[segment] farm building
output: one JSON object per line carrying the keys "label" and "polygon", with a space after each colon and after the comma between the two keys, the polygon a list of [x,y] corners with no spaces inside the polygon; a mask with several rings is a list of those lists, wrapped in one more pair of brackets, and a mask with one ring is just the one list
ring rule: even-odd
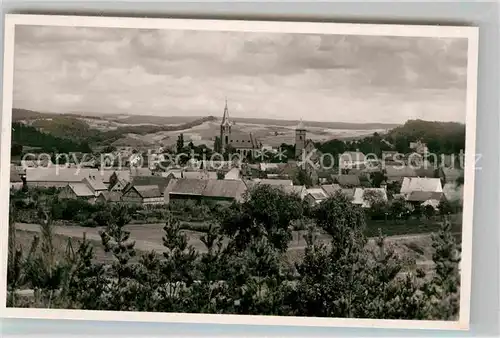
{"label": "farm building", "polygon": [[[211,171],[202,170],[198,171],[185,171],[181,172],[181,177],[179,178],[198,179],[217,179],[217,174],[215,171]],[[180,177],[175,177],[178,178]]]}
{"label": "farm building", "polygon": [[104,203],[108,202],[113,203],[117,203],[121,201],[121,196],[122,196],[121,192],[115,191],[104,191],[99,194],[99,195],[96,200],[96,202],[100,203]]}
{"label": "farm building", "polygon": [[244,182],[248,189],[252,189],[258,185],[268,185],[272,187],[278,188],[293,187],[293,183],[291,180],[277,179],[254,179],[252,180],[245,180]]}
{"label": "farm building", "polygon": [[370,208],[373,201],[380,201],[387,202],[388,201],[386,190],[382,188],[356,188],[354,192],[352,203],[360,206],[364,208]]}
{"label": "farm building", "polygon": [[401,162],[402,164],[404,157],[405,156],[397,151],[382,151],[382,161],[387,164],[397,162],[395,163]]}
{"label": "farm building", "polygon": [[148,205],[159,204],[163,204],[164,200],[162,194],[157,185],[134,185],[124,192],[120,200],[125,203],[136,204]]}
{"label": "farm building", "polygon": [[312,188],[306,190],[306,195],[304,199],[306,201],[311,205],[319,204],[320,203],[325,200],[329,197],[327,193],[321,188]]}
{"label": "farm building", "polygon": [[405,177],[403,180],[400,192],[402,195],[406,195],[410,193],[418,191],[419,192],[438,192],[442,193],[442,189],[441,180],[438,178],[433,178],[411,177]]}
{"label": "farm building", "polygon": [[41,167],[35,168],[26,168],[26,183],[28,187],[57,187],[61,188],[66,186],[69,183],[81,183],[84,178],[90,178],[91,176],[98,177],[99,169],[75,168],[48,167],[48,168]]}
{"label": "farm building", "polygon": [[416,204],[421,204],[430,201],[440,201],[442,200],[444,196],[443,192],[418,191],[413,191],[406,195],[406,201],[407,201],[413,204],[418,203]]}
{"label": "farm building", "polygon": [[338,184],[339,185],[343,188],[351,188],[360,186],[361,183],[359,177],[356,175],[347,174],[349,175],[332,175],[332,179],[334,184]]}
{"label": "farm building", "polygon": [[83,183],[85,183],[90,189],[94,194],[97,197],[101,192],[106,191],[107,191],[107,187],[106,186],[102,181],[99,176],[90,175],[90,176],[83,179]]}
{"label": "farm building", "polygon": [[325,185],[321,185],[321,187],[328,195],[329,196],[333,196],[336,192],[341,190],[341,186],[337,184],[323,184]]}
{"label": "farm building", "polygon": [[77,199],[84,200],[90,202],[95,201],[95,194],[91,190],[87,184],[82,182],[77,183],[70,183],[63,187],[57,196],[61,199]]}
{"label": "farm building", "polygon": [[24,185],[24,181],[22,176],[19,173],[15,166],[11,166],[10,171],[10,188],[16,190],[22,189]]}
{"label": "farm building", "polygon": [[417,175],[415,171],[415,169],[410,166],[402,165],[388,165],[386,166],[385,167],[385,172],[387,179],[387,183],[402,182],[404,177],[417,177]]}
{"label": "farm building", "polygon": [[204,199],[219,201],[226,201],[230,202],[235,201],[239,202],[243,201],[243,196],[247,189],[243,181],[237,180],[208,180],[207,184],[204,190],[202,195]]}
{"label": "farm building", "polygon": [[439,178],[440,178],[446,183],[456,183],[459,178],[463,178],[464,175],[463,170],[453,168],[441,167],[443,168],[439,168],[438,173]]}
{"label": "farm building", "polygon": [[235,201],[242,201],[247,188],[243,181],[237,180],[211,180],[189,179],[172,179],[164,191],[164,200],[166,204],[173,200],[185,199],[194,200],[201,200],[224,201],[230,202]]}
{"label": "farm building", "polygon": [[158,190],[161,192],[163,192],[171,179],[173,179],[171,177],[153,176],[134,176],[136,177],[132,177],[131,183],[130,181],[123,190],[124,193],[128,191],[131,187],[136,186],[153,186],[151,185],[157,186]]}
{"label": "farm building", "polygon": [[[119,181],[127,183],[130,182],[131,178],[131,174],[130,170],[114,170],[110,176],[108,181],[109,187],[113,186]],[[104,183],[106,183],[106,179],[104,177],[103,179]]]}
{"label": "farm building", "polygon": [[365,156],[362,152],[356,151],[352,152],[344,152],[343,154],[339,155],[339,168],[342,169],[350,169],[359,167],[365,164],[366,162],[366,158]]}
{"label": "farm building", "polygon": [[123,180],[116,180],[114,184],[109,186],[108,190],[111,191],[116,192],[120,192],[124,190],[128,183],[129,182],[127,182]]}
{"label": "farm building", "polygon": [[233,168],[227,172],[224,177],[225,180],[241,180],[241,174],[240,169],[236,168]]}
{"label": "farm building", "polygon": [[291,186],[283,186],[282,188],[285,193],[290,194],[296,194],[299,198],[303,200],[307,194],[307,189],[302,185],[293,185]]}

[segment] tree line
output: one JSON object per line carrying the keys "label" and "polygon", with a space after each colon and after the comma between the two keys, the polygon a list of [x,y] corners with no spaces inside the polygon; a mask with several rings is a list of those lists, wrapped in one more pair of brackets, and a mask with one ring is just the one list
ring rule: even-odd
{"label": "tree line", "polygon": [[[443,222],[441,230],[433,235],[434,269],[427,273],[414,267],[416,262],[401,258],[387,243],[381,233],[374,249],[369,247],[363,231],[366,225],[365,212],[340,193],[316,206],[307,206],[298,196],[286,194],[278,189],[264,185],[251,190],[244,202],[231,204],[212,221],[207,232],[201,238],[206,250],[199,251],[192,246],[175,216],[166,210],[162,252],[139,253],[126,227],[132,217],[125,206],[115,205],[110,210],[112,216],[101,234],[101,246],[114,257],[112,264],[96,261],[93,244],[85,238],[74,248],[69,244],[64,255],[58,254],[54,244],[51,212],[41,205],[38,214],[42,230],[29,248],[22,248],[16,241],[16,209],[11,205],[9,228],[8,306],[21,306],[104,310],[266,315],[393,319],[457,319],[459,307],[459,275],[460,247],[452,236],[449,222]],[[292,238],[292,222],[307,218],[306,246],[302,255],[293,261],[287,256]],[[24,288],[34,289],[35,296],[27,302],[16,291]],[[319,233],[328,233],[328,242],[319,240]]]}

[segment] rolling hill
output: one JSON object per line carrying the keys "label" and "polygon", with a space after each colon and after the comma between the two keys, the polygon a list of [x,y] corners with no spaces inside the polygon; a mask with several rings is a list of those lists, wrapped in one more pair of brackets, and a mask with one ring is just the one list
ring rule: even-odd
{"label": "rolling hill", "polygon": [[390,142],[395,145],[398,151],[404,152],[408,152],[409,143],[420,139],[427,144],[428,148],[431,153],[445,153],[449,154],[454,153],[456,154],[465,149],[465,124],[453,122],[426,121],[417,119],[407,121],[404,125],[394,128],[387,134],[386,139]]}

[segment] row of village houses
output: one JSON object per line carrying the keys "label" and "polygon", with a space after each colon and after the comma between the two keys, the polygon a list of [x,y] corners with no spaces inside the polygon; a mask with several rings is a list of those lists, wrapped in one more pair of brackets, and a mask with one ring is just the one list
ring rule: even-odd
{"label": "row of village houses", "polygon": [[[233,167],[231,163],[225,163],[224,177],[220,177],[216,171],[204,170],[189,170],[175,169],[155,175],[149,168],[132,168],[125,170],[104,170],[85,168],[36,167],[23,169],[11,166],[11,188],[29,187],[53,187],[60,188],[59,197],[84,199],[90,202],[112,202],[133,203],[146,205],[167,203],[175,199],[186,199],[224,201],[241,201],[246,191],[257,184],[267,184],[279,187],[287,192],[294,192],[311,203],[319,203],[340,190],[356,204],[369,208],[368,192],[376,192],[382,199],[387,200],[385,184],[397,181],[401,183],[400,193],[409,203],[430,204],[436,207],[443,198],[457,198],[448,194],[456,194],[455,182],[460,175],[460,170],[444,167],[440,168],[438,178],[435,172],[422,173],[410,168],[384,167],[387,179],[380,188],[363,187],[359,176],[369,175],[373,167],[352,169],[348,174],[329,174],[325,177],[318,177],[319,184],[313,188],[294,185],[291,179],[282,179],[283,174],[276,174],[276,170],[286,168],[297,168],[292,164],[258,164],[254,169],[260,172],[267,172],[268,179],[251,178],[245,177],[240,169]],[[203,168],[209,168],[207,163]]]}

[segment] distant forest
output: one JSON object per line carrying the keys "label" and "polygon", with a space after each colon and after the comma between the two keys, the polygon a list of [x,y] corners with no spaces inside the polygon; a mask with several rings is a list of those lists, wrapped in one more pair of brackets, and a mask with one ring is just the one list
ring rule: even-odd
{"label": "distant forest", "polygon": [[[113,130],[105,131],[90,128],[86,122],[79,119],[77,114],[48,114],[22,109],[13,109],[13,131],[12,135],[13,147],[13,155],[19,152],[19,145],[41,148],[43,152],[55,151],[60,152],[90,152],[90,146],[108,146],[130,132],[141,135],[163,131],[172,131],[189,129],[208,121],[213,121],[217,119],[212,116],[202,118],[175,125],[134,125],[119,127]],[[427,144],[430,152],[442,154],[456,154],[465,149],[465,125],[460,123],[416,120],[409,120],[403,125],[396,126],[384,134],[375,133],[370,136],[358,139],[346,140],[333,139],[325,142],[316,143],[316,148],[320,151],[335,156],[346,151],[353,151],[358,149],[364,153],[373,153],[380,156],[382,151],[396,150],[402,153],[410,153],[409,144],[420,139]],[[366,125],[358,125],[346,123],[334,123],[337,127],[346,129],[366,127]],[[240,122],[251,123],[263,123],[263,120],[255,119],[235,119],[236,123]],[[370,128],[383,128],[388,126],[381,124],[369,124]],[[22,120],[32,120],[32,126],[27,126],[21,123]],[[266,124],[283,123],[283,121],[266,120]],[[138,116],[133,116],[135,124],[139,122]],[[116,117],[116,121],[129,120]]]}
{"label": "distant forest", "polygon": [[328,153],[334,155],[340,154],[346,151],[354,151],[358,149],[365,154],[372,153],[380,157],[382,151],[397,151],[401,153],[410,153],[410,142],[414,142],[420,140],[427,144],[429,152],[437,154],[459,154],[461,150],[465,150],[465,125],[453,122],[439,122],[419,120],[409,120],[403,125],[390,130],[387,134],[381,134],[375,133],[371,136],[365,137],[359,140],[345,141],[333,139],[323,143],[316,143],[316,148],[323,153]]}
{"label": "distant forest", "polygon": [[88,153],[92,151],[88,143],[84,141],[78,142],[70,139],[57,137],[49,133],[44,133],[37,129],[37,128],[20,123],[12,123],[12,139],[11,156],[18,156],[22,154],[22,146],[26,146],[39,148],[39,152],[54,153],[60,152],[59,153],[81,152]]}

